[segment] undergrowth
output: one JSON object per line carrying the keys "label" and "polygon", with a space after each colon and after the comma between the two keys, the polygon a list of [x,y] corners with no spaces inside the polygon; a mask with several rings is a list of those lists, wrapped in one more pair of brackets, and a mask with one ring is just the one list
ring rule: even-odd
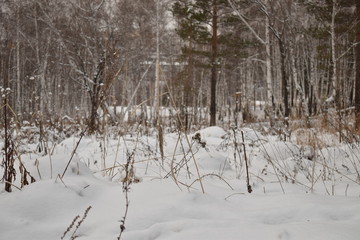
{"label": "undergrowth", "polygon": [[[101,176],[121,183],[125,201],[125,209],[119,225],[119,240],[126,228],[128,212],[130,205],[130,194],[132,184],[140,183],[146,177],[154,179],[171,179],[178,188],[189,191],[200,190],[205,194],[206,188],[205,179],[210,178],[218,179],[231,189],[236,189],[231,185],[234,181],[240,185],[245,185],[246,192],[250,193],[256,191],[259,186],[264,185],[263,190],[266,194],[265,183],[270,182],[276,183],[284,194],[286,194],[286,184],[295,184],[304,188],[306,192],[316,192],[323,189],[328,195],[336,195],[343,179],[360,186],[360,151],[359,136],[352,130],[351,125],[343,120],[339,121],[335,118],[327,116],[326,120],[318,119],[310,119],[310,125],[305,127],[297,122],[289,121],[289,126],[282,128],[280,121],[272,128],[266,124],[254,123],[250,125],[240,127],[232,125],[221,139],[221,143],[216,146],[211,145],[207,140],[207,136],[200,131],[188,133],[180,127],[178,129],[162,128],[163,135],[157,135],[160,129],[140,124],[125,129],[118,126],[107,126],[101,131],[89,137],[86,133],[86,125],[74,123],[64,125],[51,123],[39,123],[32,125],[26,124],[16,129],[16,144],[12,143],[6,130],[0,132],[8,142],[2,143],[2,158],[12,156],[13,170],[13,176],[20,174],[22,180],[19,189],[36,180],[33,173],[28,171],[21,159],[21,155],[28,154],[35,154],[40,157],[48,157],[51,165],[53,151],[59,144],[70,136],[75,136],[77,143],[60,178],[61,182],[83,137],[96,143],[101,154],[100,158],[91,163],[84,161],[89,167],[96,166]],[[205,153],[209,156],[219,153],[226,156],[225,160],[220,164],[220,168],[211,172],[202,170],[198,162]],[[82,218],[76,216],[66,230],[61,238],[75,239],[81,237],[76,233],[86,218],[91,207],[85,210]],[[2,171],[8,166],[3,163],[1,167]],[[343,194],[348,195],[348,185]],[[96,149],[89,149],[90,153]],[[38,175],[42,176],[38,168]]]}

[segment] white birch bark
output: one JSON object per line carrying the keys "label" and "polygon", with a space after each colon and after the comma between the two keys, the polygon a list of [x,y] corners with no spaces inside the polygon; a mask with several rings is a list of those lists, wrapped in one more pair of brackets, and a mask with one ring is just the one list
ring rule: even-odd
{"label": "white birch bark", "polygon": [[21,80],[20,61],[20,19],[19,10],[17,10],[17,28],[16,37],[17,41],[16,46],[16,74],[17,78],[16,87],[16,108],[17,112],[21,112],[22,110],[21,91]]}
{"label": "white birch bark", "polygon": [[154,101],[154,113],[153,115],[154,119],[154,124],[157,124],[159,120],[160,102],[159,103],[160,87],[160,46],[159,33],[160,29],[159,24],[159,0],[157,0],[156,5],[156,57],[155,76],[155,82]]}
{"label": "white birch bark", "polygon": [[332,67],[332,87],[333,87],[332,91],[331,100],[335,102],[333,103],[336,104],[338,103],[335,101],[339,101],[338,96],[338,91],[339,85],[338,87],[337,71],[337,67],[336,48],[336,40],[335,25],[335,21],[337,6],[337,0],[333,0],[332,12],[331,23],[331,44],[332,62],[333,66]]}
{"label": "white birch bark", "polygon": [[266,64],[266,74],[267,94],[267,100],[266,109],[270,112],[268,112],[270,119],[270,123],[272,124],[275,117],[273,106],[273,98],[272,83],[271,54],[270,39],[269,20],[267,16],[265,16],[265,35],[266,41],[265,39],[266,56],[266,60],[265,58]]}
{"label": "white birch bark", "polygon": [[[236,14],[247,27],[255,37],[261,44],[265,46],[266,56],[265,55],[266,73],[266,82],[267,98],[265,110],[266,110],[270,118],[270,123],[273,124],[273,121],[275,117],[274,114],[275,115],[273,107],[273,101],[272,80],[271,57],[270,36],[269,23],[269,19],[267,14],[265,14],[265,40],[259,36],[259,35],[254,29],[246,20],[241,14],[232,1],[233,0],[228,0],[229,4]],[[266,7],[269,0],[265,0],[265,4],[264,7]],[[267,13],[265,8],[261,10]]]}
{"label": "white birch bark", "polygon": [[306,97],[304,89],[299,83],[298,75],[297,74],[297,70],[294,52],[294,45],[295,45],[294,43],[291,47],[290,45],[290,52],[291,70],[292,76],[295,86],[296,90],[300,93],[301,102],[303,107],[303,111],[306,119],[310,118],[309,117],[309,113],[308,100]]}

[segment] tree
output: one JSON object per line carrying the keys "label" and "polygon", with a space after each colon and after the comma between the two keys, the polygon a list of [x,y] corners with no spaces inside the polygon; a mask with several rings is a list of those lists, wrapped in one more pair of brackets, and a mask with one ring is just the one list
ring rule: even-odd
{"label": "tree", "polygon": [[[193,1],[185,0],[179,0],[174,3],[172,10],[173,13],[178,22],[177,32],[181,38],[189,43],[188,47],[185,47],[183,52],[189,54],[196,53],[208,58],[207,65],[210,69],[210,125],[212,126],[216,124],[216,98],[217,72],[220,66],[219,51],[219,29],[221,18],[225,18],[219,12],[223,11],[227,5],[227,1],[223,0],[213,0],[209,1],[205,0],[197,0]],[[208,47],[205,50],[196,52],[193,45],[204,45]]]}
{"label": "tree", "polygon": [[217,75],[218,55],[218,5],[217,0],[213,0],[212,5],[212,17],[211,21],[212,23],[211,28],[212,26],[211,45],[211,84],[210,116],[210,126],[212,126],[216,125],[216,93]]}
{"label": "tree", "polygon": [[79,84],[80,88],[85,90],[89,98],[89,113],[88,125],[89,133],[93,133],[99,130],[99,118],[98,111],[100,107],[104,113],[108,114],[115,123],[116,118],[109,109],[107,102],[109,99],[110,90],[115,80],[122,71],[122,61],[119,60],[119,51],[116,38],[117,34],[115,25],[114,25],[110,16],[106,14],[106,7],[103,1],[94,1],[90,4],[86,1],[69,2],[71,7],[65,16],[57,17],[46,16],[47,23],[57,37],[60,44],[64,52],[65,64],[70,67],[70,77],[73,81],[73,84]]}
{"label": "tree", "polygon": [[347,73],[340,67],[343,67],[341,61],[345,61],[353,57],[352,53],[349,50],[353,48],[353,44],[352,40],[354,35],[355,26],[354,21],[354,15],[351,10],[353,6],[355,6],[356,1],[352,0],[337,0],[315,1],[302,0],[301,2],[306,6],[309,14],[314,17],[308,29],[308,33],[315,39],[319,39],[320,46],[318,45],[317,53],[319,57],[325,58],[328,63],[321,63],[325,67],[327,64],[330,68],[325,70],[331,72],[327,75],[328,79],[327,84],[329,85],[327,93],[327,98],[326,102],[336,106],[339,110],[343,105],[342,93],[344,90],[344,80],[347,76],[341,76],[340,73]]}
{"label": "tree", "polygon": [[267,8],[268,0],[263,3],[256,0],[255,2],[259,5],[262,12],[265,13],[264,20],[265,18],[265,36],[262,38],[254,28],[248,22],[239,11],[240,7],[234,4],[233,0],[227,0],[229,4],[243,23],[245,24],[248,29],[253,35],[259,43],[265,46],[265,54],[266,74],[266,78],[267,100],[265,110],[267,114],[270,118],[270,124],[273,125],[275,116],[274,105],[274,95],[272,90],[273,84],[272,68],[271,55],[270,28],[270,21]]}
{"label": "tree", "polygon": [[[355,83],[355,71],[359,72],[356,59],[359,44],[356,35],[354,6],[358,6],[358,0],[286,0],[282,1],[266,0],[161,0],[138,1],[124,0],[110,1],[96,0],[92,1],[78,0],[61,1],[49,0],[0,0],[0,71],[0,86],[9,87],[12,91],[8,100],[18,114],[19,120],[34,120],[42,116],[44,120],[55,120],[67,115],[74,117],[89,117],[89,123],[96,130],[101,120],[99,112],[106,113],[106,119],[118,120],[107,107],[111,104],[131,107],[138,105],[154,105],[158,110],[160,105],[169,104],[169,99],[161,94],[161,87],[166,75],[168,89],[174,97],[174,104],[180,107],[185,127],[190,127],[193,121],[204,122],[198,113],[205,106],[210,106],[210,125],[225,119],[231,119],[232,109],[236,105],[244,118],[251,102],[265,99],[271,123],[275,118],[275,114],[283,112],[283,116],[298,113],[307,118],[322,111],[326,105],[326,99],[334,99],[331,105],[341,110],[358,104],[360,97],[355,92],[360,83]],[[166,22],[166,5],[172,1],[171,10],[177,24],[175,33],[174,24]],[[136,120],[148,124],[147,111],[143,111],[143,115]],[[160,10],[156,10],[157,2]]]}
{"label": "tree", "polygon": [[357,24],[356,29],[356,45],[355,49],[356,59],[356,73],[355,92],[355,100],[356,128],[358,130],[360,130],[360,2],[357,2],[356,7]]}

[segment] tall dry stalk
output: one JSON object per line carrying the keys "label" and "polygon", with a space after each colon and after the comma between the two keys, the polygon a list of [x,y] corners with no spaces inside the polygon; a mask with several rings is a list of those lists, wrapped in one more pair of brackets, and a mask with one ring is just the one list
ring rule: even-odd
{"label": "tall dry stalk", "polygon": [[6,94],[5,94],[3,111],[4,115],[4,129],[5,133],[4,140],[4,155],[3,159],[4,173],[3,180],[5,183],[5,191],[10,192],[12,192],[12,182],[15,180],[16,176],[16,171],[14,167],[15,157],[14,158],[15,154],[14,144],[11,138],[11,134],[9,133],[10,129],[8,115],[8,103]]}
{"label": "tall dry stalk", "polygon": [[93,206],[89,206],[85,211],[81,219],[80,220],[80,216],[78,215],[73,219],[71,223],[67,228],[63,234],[61,238],[61,240],[65,239],[66,235],[74,228],[72,235],[69,238],[69,240],[73,240],[79,237],[79,235],[76,235],[77,232],[80,227],[83,223],[86,218],[87,218],[88,214],[92,207]]}
{"label": "tall dry stalk", "polygon": [[134,154],[134,150],[132,153],[128,153],[126,165],[125,163],[125,176],[122,180],[123,184],[123,192],[125,196],[125,211],[123,217],[120,221],[120,231],[117,239],[120,240],[122,236],[122,235],[126,228],[125,226],[129,208],[130,201],[129,200],[129,193],[131,184],[133,183],[135,179],[134,168],[134,160],[135,162]]}
{"label": "tall dry stalk", "polygon": [[247,157],[246,152],[245,144],[245,140],[243,131],[241,131],[242,139],[243,143],[244,155],[246,170],[246,175],[247,189],[248,193],[251,193],[252,192],[252,188],[250,184],[249,175],[249,166]]}

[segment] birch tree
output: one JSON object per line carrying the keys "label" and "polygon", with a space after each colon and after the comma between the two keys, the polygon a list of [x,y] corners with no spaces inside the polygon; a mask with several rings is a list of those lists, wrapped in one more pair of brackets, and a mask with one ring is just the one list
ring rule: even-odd
{"label": "birch tree", "polygon": [[259,33],[255,30],[242,14],[240,11],[240,7],[235,5],[235,3],[231,0],[227,0],[229,4],[241,21],[245,24],[248,29],[254,36],[258,41],[261,44],[265,47],[265,53],[266,75],[266,80],[267,98],[265,110],[267,114],[270,118],[270,123],[272,126],[275,117],[274,104],[274,95],[272,90],[273,84],[272,67],[271,54],[270,31],[270,23],[267,8],[268,0],[266,0],[264,3],[256,1],[260,4],[261,10],[265,13],[264,18],[265,22],[264,26],[265,32],[265,36],[261,37]]}

